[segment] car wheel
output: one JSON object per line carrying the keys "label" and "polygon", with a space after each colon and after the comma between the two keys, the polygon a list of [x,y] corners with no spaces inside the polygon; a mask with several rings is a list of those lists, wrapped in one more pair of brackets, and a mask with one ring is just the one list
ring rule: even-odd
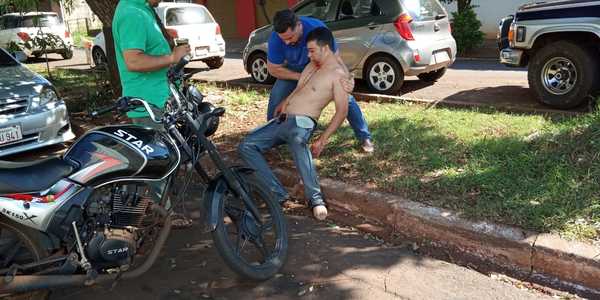
{"label": "car wheel", "polygon": [[248,62],[249,69],[252,77],[256,82],[266,84],[271,84],[275,82],[276,78],[270,75],[267,69],[267,56],[263,53],[259,53],[252,55]]}
{"label": "car wheel", "polygon": [[417,75],[417,77],[421,80],[425,82],[435,82],[441,78],[442,77],[443,77],[446,72],[447,68],[444,67],[444,68],[429,72]]}
{"label": "car wheel", "polygon": [[378,93],[389,94],[395,94],[399,92],[404,82],[404,73],[401,67],[397,61],[387,56],[376,56],[368,61],[364,76],[371,91]]}
{"label": "car wheel", "polygon": [[66,60],[73,58],[74,52],[73,54],[73,50],[74,49],[70,48],[66,50],[60,55],[64,58],[62,59],[68,59]]}
{"label": "car wheel", "polygon": [[215,57],[203,61],[211,69],[217,69],[221,67],[224,63],[224,57]]}
{"label": "car wheel", "polygon": [[95,66],[98,66],[107,64],[107,60],[106,56],[101,48],[97,47],[94,47],[92,50],[92,58]]}
{"label": "car wheel", "polygon": [[555,108],[564,109],[569,109],[580,105],[586,100],[588,96],[594,92],[597,76],[594,72],[598,64],[595,56],[590,50],[567,41],[559,41],[547,45],[535,53],[535,54],[530,60],[528,74],[528,79],[530,87],[535,91],[539,99],[542,103]]}

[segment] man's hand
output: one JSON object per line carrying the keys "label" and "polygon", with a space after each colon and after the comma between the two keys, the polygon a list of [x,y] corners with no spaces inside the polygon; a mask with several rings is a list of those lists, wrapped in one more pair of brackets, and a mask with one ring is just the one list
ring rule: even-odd
{"label": "man's hand", "polygon": [[287,105],[287,100],[284,100],[275,108],[274,113],[274,117],[276,118],[285,111],[285,109]]}
{"label": "man's hand", "polygon": [[189,44],[185,44],[185,45],[178,46],[174,48],[172,53],[171,54],[171,64],[175,64],[179,62],[181,59],[183,57],[191,52],[191,49]]}
{"label": "man's hand", "polygon": [[350,74],[348,77],[344,77],[340,78],[340,82],[345,92],[350,93],[354,90],[355,84],[355,82],[353,74]]}
{"label": "man's hand", "polygon": [[328,142],[328,141],[320,137],[311,145],[311,152],[313,156],[313,157],[318,158]]}

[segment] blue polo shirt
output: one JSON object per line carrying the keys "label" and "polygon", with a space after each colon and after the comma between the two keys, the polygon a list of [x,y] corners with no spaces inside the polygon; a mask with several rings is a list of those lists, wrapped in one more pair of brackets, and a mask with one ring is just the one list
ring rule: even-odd
{"label": "blue polo shirt", "polygon": [[[299,41],[294,45],[286,45],[275,31],[272,32],[268,42],[268,61],[274,64],[285,64],[286,68],[296,72],[302,72],[307,64],[311,61],[308,56],[307,43],[307,37],[310,32],[317,28],[326,26],[322,21],[315,18],[301,16],[299,18],[303,26],[303,34]],[[337,45],[334,39],[333,44],[333,52],[337,52]]]}

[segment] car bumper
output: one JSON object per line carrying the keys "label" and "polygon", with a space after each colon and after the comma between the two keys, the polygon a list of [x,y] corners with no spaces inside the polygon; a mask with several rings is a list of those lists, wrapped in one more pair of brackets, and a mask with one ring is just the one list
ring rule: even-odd
{"label": "car bumper", "polygon": [[516,49],[506,48],[500,51],[500,62],[505,65],[510,66],[521,66],[522,64],[524,51],[522,50]]}
{"label": "car bumper", "polygon": [[224,57],[226,53],[226,45],[224,40],[222,40],[210,45],[196,45],[192,44],[190,45],[191,49],[192,60],[201,60],[210,58],[215,57]]}
{"label": "car bumper", "polygon": [[73,139],[75,136],[71,129],[66,106],[63,101],[58,101],[46,105],[34,113],[29,113],[13,116],[0,116],[0,129],[20,124],[23,138],[21,140],[13,142],[9,144],[0,145],[0,157],[64,142]]}

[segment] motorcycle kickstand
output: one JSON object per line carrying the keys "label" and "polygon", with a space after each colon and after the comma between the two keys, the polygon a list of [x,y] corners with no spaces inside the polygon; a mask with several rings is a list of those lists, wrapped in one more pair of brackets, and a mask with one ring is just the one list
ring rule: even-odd
{"label": "motorcycle kickstand", "polygon": [[79,263],[86,272],[86,276],[87,278],[84,283],[87,286],[93,285],[98,275],[97,271],[92,268],[91,264],[88,260],[85,255],[84,250],[78,231],[75,220],[72,224],[74,231],[77,244],[78,251],[81,256]]}

